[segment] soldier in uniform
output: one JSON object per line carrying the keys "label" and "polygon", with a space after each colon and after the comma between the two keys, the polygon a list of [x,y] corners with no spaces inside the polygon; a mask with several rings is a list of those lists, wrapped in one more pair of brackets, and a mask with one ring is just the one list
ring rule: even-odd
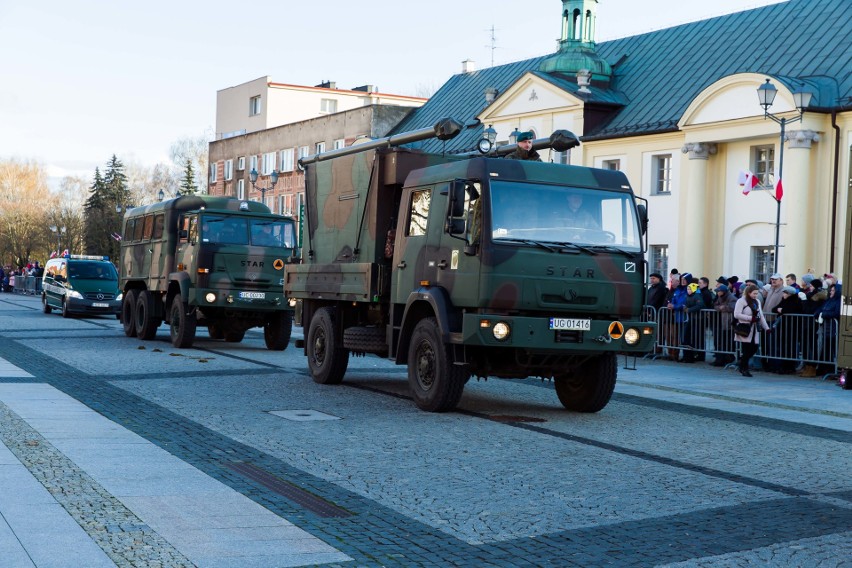
{"label": "soldier in uniform", "polygon": [[519,133],[517,140],[517,149],[504,157],[507,159],[534,161],[542,162],[539,154],[532,148],[532,145],[534,134],[530,131]]}

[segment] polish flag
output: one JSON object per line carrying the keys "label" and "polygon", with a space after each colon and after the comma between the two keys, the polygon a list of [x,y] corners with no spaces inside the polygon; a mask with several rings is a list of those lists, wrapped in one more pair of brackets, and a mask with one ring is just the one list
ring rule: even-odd
{"label": "polish flag", "polygon": [[759,178],[754,174],[747,170],[739,172],[738,180],[738,184],[743,187],[742,191],[744,195],[748,195],[751,190],[759,184]]}
{"label": "polish flag", "polygon": [[783,190],[782,181],[783,180],[779,179],[776,185],[776,188],[775,199],[780,202],[783,196]]}

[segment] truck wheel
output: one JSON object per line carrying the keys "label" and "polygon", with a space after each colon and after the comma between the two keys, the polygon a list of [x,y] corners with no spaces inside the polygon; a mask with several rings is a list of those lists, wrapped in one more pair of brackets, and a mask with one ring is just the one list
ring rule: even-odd
{"label": "truck wheel", "polygon": [[310,323],[306,346],[309,367],[314,381],[320,384],[340,384],[344,377],[348,364],[349,352],[341,347],[341,339],[335,332],[335,320],[333,308],[326,307],[317,310]]}
{"label": "truck wheel", "polygon": [[139,295],[136,302],[135,319],[135,324],[136,336],[140,339],[145,340],[149,340],[155,337],[158,328],[160,324],[159,318],[154,315],[156,313],[155,306],[156,299],[152,293],[148,290],[143,290]]}
{"label": "truck wheel", "polygon": [[598,412],[606,406],[610,399],[615,388],[617,373],[617,362],[615,353],[608,353],[596,357],[589,360],[578,368],[570,375],[557,376],[555,380],[555,387],[559,400],[566,409],[582,412]]}
{"label": "truck wheel", "polygon": [[436,318],[432,317],[421,320],[414,329],[408,351],[408,378],[415,404],[421,409],[430,412],[442,412],[454,409],[460,401],[464,387],[470,374],[468,367],[454,364],[451,346],[444,344],[440,332]]}
{"label": "truck wheel", "polygon": [[130,289],[124,295],[122,305],[121,319],[124,332],[127,337],[136,337],[135,314],[135,307],[137,299],[137,294],[136,290]]}
{"label": "truck wheel", "polygon": [[237,343],[241,342],[243,340],[245,333],[245,329],[240,331],[226,331],[224,334],[224,338],[226,342]]}
{"label": "truck wheel", "polygon": [[271,316],[266,322],[264,326],[264,338],[267,349],[277,351],[285,350],[289,343],[292,329],[292,318],[290,312],[277,312]]}
{"label": "truck wheel", "polygon": [[194,313],[187,315],[185,305],[180,297],[175,297],[172,302],[170,317],[170,333],[172,345],[179,348],[186,348],[191,347],[194,340],[196,329],[196,317]]}
{"label": "truck wheel", "polygon": [[211,339],[218,340],[224,339],[225,336],[221,326],[218,322],[214,322],[208,325],[208,333]]}
{"label": "truck wheel", "polygon": [[48,314],[52,313],[52,309],[50,305],[48,304],[46,294],[42,294],[43,313]]}

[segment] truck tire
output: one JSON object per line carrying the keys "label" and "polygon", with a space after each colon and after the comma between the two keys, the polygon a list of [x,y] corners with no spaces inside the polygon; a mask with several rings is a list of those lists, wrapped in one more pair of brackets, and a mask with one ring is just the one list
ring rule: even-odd
{"label": "truck tire", "polygon": [[48,304],[46,294],[42,294],[43,313],[48,314],[52,313],[52,307]]}
{"label": "truck tire", "polygon": [[216,340],[220,340],[224,339],[224,333],[221,324],[217,322],[213,322],[208,325],[208,333],[210,338]]}
{"label": "truck tire", "polygon": [[124,332],[127,337],[136,337],[135,314],[135,308],[137,297],[136,290],[130,289],[124,295],[122,305],[121,319]]}
{"label": "truck tire", "polygon": [[160,324],[160,319],[155,315],[157,311],[155,304],[156,300],[153,294],[148,290],[144,290],[139,293],[136,303],[135,316],[134,320],[135,324],[136,336],[140,339],[145,340],[149,340],[155,337],[158,328]]}
{"label": "truck tire", "polygon": [[591,413],[599,411],[605,407],[610,400],[615,387],[617,374],[617,364],[616,353],[606,353],[588,360],[573,373],[569,375],[557,376],[555,380],[555,387],[559,400],[566,409],[575,411]]}
{"label": "truck tire", "polygon": [[285,350],[289,343],[292,330],[292,318],[290,312],[277,312],[269,317],[264,326],[264,338],[266,346],[268,350],[279,351]]}
{"label": "truck tire", "polygon": [[336,332],[334,308],[325,307],[316,311],[310,323],[306,344],[308,364],[314,381],[320,384],[340,384],[343,380],[348,364],[349,352],[341,346],[341,337]]}
{"label": "truck tire", "polygon": [[188,315],[181,297],[175,297],[172,302],[170,317],[170,330],[171,342],[174,347],[183,348],[191,347],[194,340],[197,325],[195,313]]}
{"label": "truck tire", "polygon": [[431,412],[441,412],[453,410],[460,400],[470,372],[468,367],[454,364],[451,346],[444,344],[436,318],[431,317],[421,320],[415,327],[411,337],[408,354],[408,378],[414,401],[420,409]]}
{"label": "truck tire", "polygon": [[245,330],[238,331],[228,331],[224,332],[224,338],[226,342],[236,343],[240,343],[243,339],[245,335]]}
{"label": "truck tire", "polygon": [[347,327],[344,331],[344,346],[351,352],[357,352],[383,354],[387,354],[388,349],[385,332],[384,328],[360,326]]}

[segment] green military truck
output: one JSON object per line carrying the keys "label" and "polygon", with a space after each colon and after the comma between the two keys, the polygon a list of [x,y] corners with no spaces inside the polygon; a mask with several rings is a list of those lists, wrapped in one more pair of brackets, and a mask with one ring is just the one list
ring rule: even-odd
{"label": "green military truck", "polygon": [[240,343],[249,328],[263,327],[266,346],[271,350],[285,350],[290,340],[293,310],[283,293],[284,266],[293,261],[296,248],[295,222],[290,218],[273,214],[261,203],[224,197],[198,196],[183,196],[160,203],[129,209],[124,218],[119,269],[119,283],[123,293],[121,316],[124,332],[129,337],[151,340],[162,322],[169,324],[172,344],[176,347],[190,347],[193,343],[197,326],[206,326],[211,338]]}
{"label": "green military truck", "polygon": [[[618,352],[642,354],[652,349],[657,326],[644,318],[646,206],[638,202],[623,172],[500,158],[517,147],[505,146],[481,155],[436,155],[399,147],[428,137],[451,138],[463,127],[449,118],[432,127],[308,157],[300,162],[306,170],[306,227],[302,263],[286,267],[285,293],[301,302],[296,321],[306,328],[304,348],[312,378],[323,385],[342,382],[350,354],[374,353],[407,366],[411,393],[419,409],[441,412],[455,408],[470,377],[522,378],[536,376],[555,380],[557,396],[566,409],[595,413],[607,404],[615,387]],[[559,151],[580,143],[572,134],[559,130],[549,139],[535,140],[534,149],[549,146]]]}

